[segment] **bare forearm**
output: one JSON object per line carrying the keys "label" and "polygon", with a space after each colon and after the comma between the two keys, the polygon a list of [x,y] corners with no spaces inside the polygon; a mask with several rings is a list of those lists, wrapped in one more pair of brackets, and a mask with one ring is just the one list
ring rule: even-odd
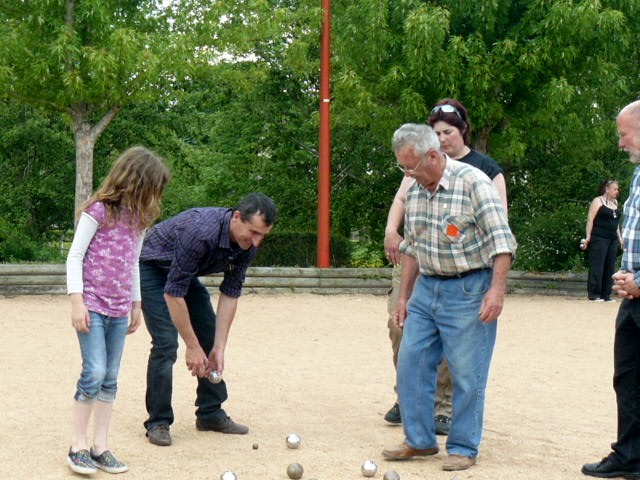
{"label": "bare forearm", "polygon": [[508,273],[511,267],[512,258],[511,254],[506,253],[497,255],[494,259],[493,266],[493,272],[491,288],[494,288],[502,293],[506,292]]}
{"label": "bare forearm", "polygon": [[498,191],[501,202],[506,213],[508,213],[508,203],[505,178],[503,174],[499,174],[493,179],[493,183]]}
{"label": "bare forearm", "polygon": [[494,257],[492,279],[491,286],[485,295],[479,313],[479,317],[482,322],[487,323],[495,321],[502,312],[507,285],[507,275],[510,268],[512,258],[510,254],[500,254]]}
{"label": "bare forearm", "polygon": [[392,234],[398,234],[400,228],[403,224],[404,220],[404,202],[403,202],[396,198],[392,203],[388,214],[387,221],[385,229],[385,235]]}
{"label": "bare forearm", "polygon": [[237,308],[237,303],[238,299],[220,293],[220,297],[218,303],[216,323],[216,331],[214,345],[214,349],[220,349],[225,350],[230,330]]}
{"label": "bare forearm", "polygon": [[408,255],[404,255],[402,259],[402,272],[401,283],[399,293],[399,297],[405,300],[409,299],[412,293],[419,270],[418,262],[412,257]]}
{"label": "bare forearm", "polygon": [[178,297],[174,297],[167,294],[163,294],[172,320],[181,337],[188,348],[194,348],[200,345],[192,327],[187,306],[184,298]]}

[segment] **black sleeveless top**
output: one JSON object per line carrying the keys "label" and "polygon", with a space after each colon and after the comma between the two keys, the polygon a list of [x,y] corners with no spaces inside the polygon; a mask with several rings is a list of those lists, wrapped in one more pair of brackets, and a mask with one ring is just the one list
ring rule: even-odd
{"label": "black sleeveless top", "polygon": [[617,230],[620,219],[620,211],[611,209],[602,204],[598,210],[595,217],[591,234],[604,238],[611,239],[617,239]]}

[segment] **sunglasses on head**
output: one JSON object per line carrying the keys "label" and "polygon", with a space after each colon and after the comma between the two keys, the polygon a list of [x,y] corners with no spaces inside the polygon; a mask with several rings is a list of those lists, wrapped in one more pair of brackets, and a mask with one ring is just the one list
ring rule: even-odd
{"label": "sunglasses on head", "polygon": [[433,108],[431,112],[431,115],[435,115],[439,112],[448,113],[455,113],[464,123],[464,120],[460,112],[455,106],[447,104],[443,104],[445,105],[438,105]]}

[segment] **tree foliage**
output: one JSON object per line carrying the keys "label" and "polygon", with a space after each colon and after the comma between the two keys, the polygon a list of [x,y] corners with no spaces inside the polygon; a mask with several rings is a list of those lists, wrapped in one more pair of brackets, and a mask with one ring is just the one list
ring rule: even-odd
{"label": "tree foliage", "polygon": [[118,0],[92,1],[70,0],[35,0],[27,2],[0,2],[0,35],[4,39],[0,46],[0,85],[7,98],[62,114],[67,118],[74,136],[76,177],[75,202],[76,208],[91,194],[93,183],[93,152],[97,140],[113,119],[123,108],[132,103],[160,96],[169,71],[165,66],[171,66],[171,47],[181,44],[168,42],[169,19],[157,10],[156,1],[146,0],[128,1]]}
{"label": "tree foliage", "polygon": [[[640,0],[442,0],[368,0],[360,2],[334,1],[332,7],[332,138],[331,219],[333,234],[360,237],[380,250],[387,211],[401,178],[390,148],[391,133],[404,122],[426,122],[431,106],[442,97],[457,97],[468,107],[472,122],[473,146],[492,155],[503,167],[508,183],[511,225],[520,244],[516,268],[551,270],[583,269],[583,258],[576,251],[577,241],[583,234],[588,206],[602,177],[618,177],[624,197],[632,168],[617,151],[614,118],[621,106],[638,97],[640,78],[637,74]],[[85,108],[90,129],[114,112],[96,147],[96,177],[104,175],[110,158],[132,144],[143,143],[165,156],[170,162],[174,177],[165,197],[165,215],[200,204],[231,205],[248,191],[260,190],[272,196],[282,211],[278,229],[313,233],[316,228],[318,145],[320,5],[314,0],[246,0],[234,2],[175,0],[161,10],[151,1],[41,1],[0,3],[0,32],[7,41],[0,46],[0,82],[8,98],[66,112],[54,128],[74,126],[74,106]],[[9,141],[16,129],[0,133],[5,157],[18,172],[25,156],[11,156],[20,143]],[[34,176],[42,191],[58,188]],[[20,128],[30,132],[27,118],[17,116]],[[58,221],[47,216],[36,223],[52,225]],[[73,29],[64,19],[72,5]],[[50,123],[55,117],[29,112]],[[55,173],[69,175],[69,165]],[[47,141],[33,132],[35,142]]]}
{"label": "tree foliage", "polygon": [[[518,264],[523,268],[573,268],[576,239],[582,236],[589,201],[595,195],[599,181],[606,176],[628,177],[628,167],[616,152],[614,117],[620,107],[637,97],[638,76],[629,71],[629,59],[638,58],[636,41],[638,2],[562,1],[509,1],[475,2],[458,0],[430,2],[408,1],[371,1],[369,8],[342,2],[334,10],[338,35],[335,42],[335,129],[343,122],[368,132],[369,155],[360,155],[359,169],[370,171],[369,180],[379,182],[369,188],[386,193],[386,205],[400,178],[386,166],[390,163],[388,144],[392,131],[405,121],[425,122],[430,106],[443,97],[457,97],[468,107],[473,123],[473,146],[495,157],[505,170],[509,189],[511,223],[521,246]],[[542,230],[555,240],[550,251],[542,249]],[[564,222],[548,222],[553,217],[564,218]],[[384,223],[378,219],[378,236]]]}

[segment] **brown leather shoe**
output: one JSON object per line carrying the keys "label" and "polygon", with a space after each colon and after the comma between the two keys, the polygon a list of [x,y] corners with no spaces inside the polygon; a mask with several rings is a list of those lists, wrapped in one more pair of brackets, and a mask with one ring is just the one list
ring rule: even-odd
{"label": "brown leather shoe", "polygon": [[429,448],[425,449],[416,449],[410,446],[404,441],[401,445],[394,449],[384,449],[382,453],[383,457],[388,460],[407,460],[417,456],[429,456],[437,454],[439,450],[438,447]]}
{"label": "brown leather shoe", "polygon": [[450,454],[444,461],[443,464],[442,469],[446,471],[454,471],[465,470],[476,464],[476,458],[472,457],[468,457],[454,454]]}
{"label": "brown leather shoe", "polygon": [[228,434],[247,434],[250,429],[246,426],[235,422],[227,415],[216,419],[210,419],[196,418],[196,428],[200,431],[213,431]]}

